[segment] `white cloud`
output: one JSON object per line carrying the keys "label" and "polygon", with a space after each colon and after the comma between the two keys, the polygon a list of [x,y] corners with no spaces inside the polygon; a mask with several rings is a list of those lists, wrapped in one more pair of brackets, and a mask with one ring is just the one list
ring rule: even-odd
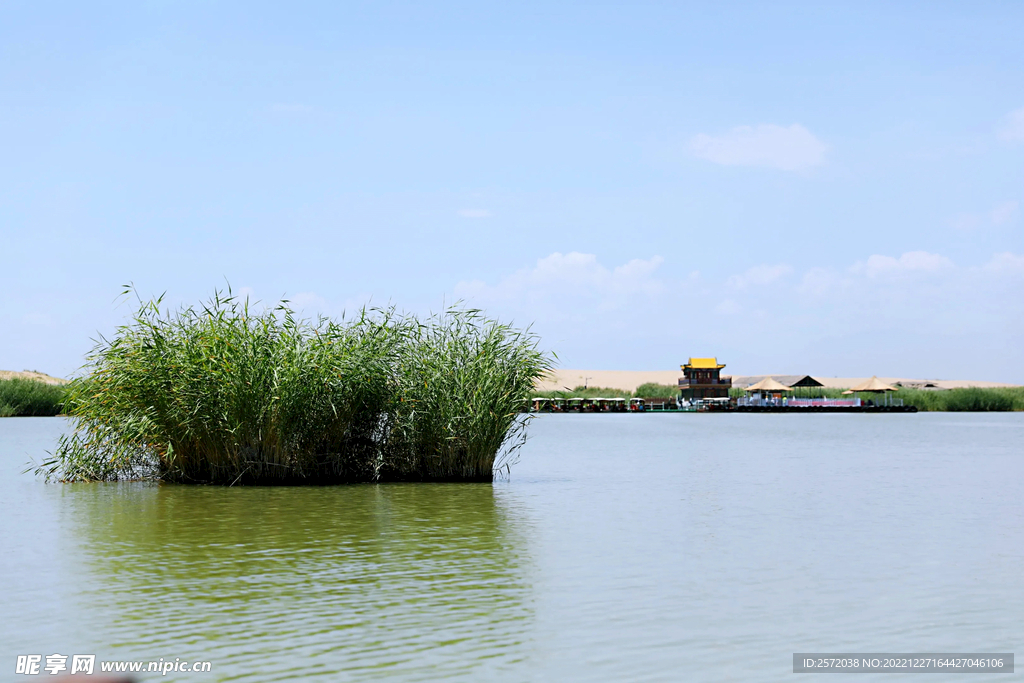
{"label": "white cloud", "polygon": [[457,212],[459,216],[466,218],[487,218],[492,216],[491,212],[485,209],[462,209]]}
{"label": "white cloud", "polygon": [[1000,138],[1006,141],[1013,142],[1024,142],[1024,107],[1023,107],[1012,112],[1005,117],[1002,124],[997,131]]}
{"label": "white cloud", "polygon": [[866,262],[859,262],[850,268],[851,272],[865,275],[870,278],[930,273],[951,269],[953,265],[951,260],[943,256],[922,251],[915,251],[902,254],[898,259],[890,256],[878,255],[871,255]]}
{"label": "white cloud", "polygon": [[771,265],[763,264],[750,268],[742,274],[731,276],[726,283],[730,288],[741,290],[751,286],[766,286],[776,282],[792,273],[792,267],[786,264]]}
{"label": "white cloud", "polygon": [[532,300],[569,297],[597,298],[606,307],[620,306],[629,298],[639,293],[650,295],[660,292],[664,287],[653,275],[664,260],[658,255],[648,260],[635,259],[611,269],[598,262],[596,255],[574,252],[564,254],[556,252],[537,261],[534,267],[518,271],[492,286],[481,281],[461,282],[455,288],[456,295],[461,298],[483,300],[520,300],[524,298]]}
{"label": "white cloud", "polygon": [[823,163],[827,146],[803,126],[796,124],[787,127],[771,124],[762,124],[755,126],[739,126],[720,136],[698,135],[691,139],[691,150],[695,156],[721,165],[760,166],[792,171],[807,169]]}
{"label": "white cloud", "polygon": [[994,225],[1000,225],[1009,222],[1014,216],[1018,207],[1018,202],[1014,201],[1009,201],[1000,204],[993,208],[990,214],[990,219]]}

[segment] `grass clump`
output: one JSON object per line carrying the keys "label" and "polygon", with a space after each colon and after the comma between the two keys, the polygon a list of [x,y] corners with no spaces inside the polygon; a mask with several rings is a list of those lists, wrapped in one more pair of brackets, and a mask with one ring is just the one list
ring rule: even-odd
{"label": "grass clump", "polygon": [[64,385],[48,384],[30,379],[14,378],[0,381],[0,417],[37,416],[52,416],[60,414],[66,391]]}
{"label": "grass clump", "polygon": [[363,310],[357,319],[340,323],[323,317],[314,323],[298,319],[284,302],[275,309],[256,312],[227,292],[198,307],[163,313],[160,300],[142,303],[134,318],[108,341],[102,340],[87,358],[86,374],[68,385],[67,411],[79,428],[61,441],[53,457],[38,469],[46,478],[67,481],[157,478],[166,481],[204,483],[327,483],[398,480],[492,480],[495,464],[506,467],[525,437],[525,424],[516,416],[538,377],[551,366],[531,334],[485,318],[478,311],[454,309],[422,321],[387,310]]}

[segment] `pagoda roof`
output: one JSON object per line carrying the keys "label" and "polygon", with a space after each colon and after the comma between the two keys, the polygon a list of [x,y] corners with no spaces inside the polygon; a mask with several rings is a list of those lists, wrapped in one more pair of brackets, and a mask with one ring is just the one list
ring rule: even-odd
{"label": "pagoda roof", "polygon": [[691,357],[688,363],[680,367],[684,369],[720,369],[725,367],[725,364],[719,364],[716,357],[704,358],[695,358]]}

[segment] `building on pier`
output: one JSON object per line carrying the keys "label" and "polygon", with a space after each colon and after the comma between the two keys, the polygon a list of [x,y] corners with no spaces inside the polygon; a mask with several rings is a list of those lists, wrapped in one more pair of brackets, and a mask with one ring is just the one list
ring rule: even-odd
{"label": "building on pier", "polygon": [[732,382],[730,377],[721,378],[720,371],[726,365],[718,363],[717,358],[695,358],[691,357],[688,363],[681,366],[683,376],[678,381],[681,399],[690,401],[708,399],[728,399]]}
{"label": "building on pier", "polygon": [[761,375],[757,376],[731,376],[732,386],[741,389],[757,383],[769,377],[774,380],[792,389],[805,388],[818,388],[823,387],[822,382],[808,375]]}

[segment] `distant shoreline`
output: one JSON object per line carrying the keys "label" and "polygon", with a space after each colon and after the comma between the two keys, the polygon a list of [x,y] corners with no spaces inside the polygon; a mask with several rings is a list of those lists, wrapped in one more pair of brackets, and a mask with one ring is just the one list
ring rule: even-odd
{"label": "distant shoreline", "polygon": [[[538,383],[537,390],[544,391],[571,390],[578,386],[586,386],[610,388],[633,392],[641,385],[647,383],[667,385],[675,385],[682,373],[678,370],[630,371],[610,370],[555,369],[549,373],[549,378]],[[887,384],[919,385],[927,383],[941,389],[970,388],[1014,388],[1022,385],[987,381],[922,379],[902,377],[878,377]],[[65,385],[68,380],[36,371],[14,371],[0,370],[0,380],[19,379],[29,379],[52,385]],[[842,378],[810,375],[827,388],[847,389],[866,381],[869,377],[848,377]],[[743,379],[762,378],[767,376],[786,377],[787,373],[748,375]],[[723,377],[737,377],[741,376],[723,374]]]}
{"label": "distant shoreline", "polygon": [[[634,371],[605,370],[557,369],[550,372],[548,378],[537,384],[537,390],[544,391],[571,390],[578,386],[603,387],[632,392],[642,384],[649,383],[675,386],[682,373],[678,370]],[[913,384],[931,384],[940,389],[971,388],[1013,388],[1021,385],[985,381],[920,379],[901,377],[878,377],[883,382],[889,384],[900,383],[904,385]],[[810,375],[827,388],[848,389],[865,381],[869,377],[849,377],[841,378]],[[789,373],[780,373],[776,375],[749,375],[745,377],[784,376]]]}

